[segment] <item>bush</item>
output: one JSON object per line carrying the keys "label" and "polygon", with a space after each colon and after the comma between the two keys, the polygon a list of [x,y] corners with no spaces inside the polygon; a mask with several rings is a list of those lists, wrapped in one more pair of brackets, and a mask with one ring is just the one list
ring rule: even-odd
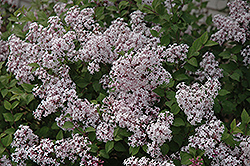
{"label": "bush", "polygon": [[205,13],[207,2],[186,0],[122,1],[87,1],[74,0],[70,1],[41,2],[36,1],[33,9],[19,8],[8,16],[9,23],[4,25],[6,30],[1,36],[0,77],[0,133],[0,162],[5,165],[152,165],[249,165],[250,157],[249,104],[250,100],[249,39],[249,5],[247,1],[236,0],[228,4],[229,16],[216,15],[213,18]]}

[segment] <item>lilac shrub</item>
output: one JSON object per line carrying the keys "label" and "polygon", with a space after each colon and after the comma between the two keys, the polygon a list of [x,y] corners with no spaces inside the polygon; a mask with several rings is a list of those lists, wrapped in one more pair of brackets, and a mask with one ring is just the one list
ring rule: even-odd
{"label": "lilac shrub", "polygon": [[[190,14],[193,3],[177,1],[128,1],[114,2],[108,1],[50,2],[46,7],[35,11],[20,11],[9,33],[7,41],[0,40],[1,66],[0,81],[2,109],[0,120],[3,119],[0,138],[0,163],[6,165],[128,165],[172,166],[189,165],[249,165],[249,107],[246,102],[250,101],[248,78],[243,75],[249,75],[248,61],[249,15],[249,6],[247,2],[239,0],[229,3],[229,16],[216,15],[213,20],[216,31],[211,27],[211,32],[196,31],[186,32],[190,27],[197,28],[198,14]],[[197,8],[201,9],[207,4],[202,2]],[[23,29],[17,33],[14,29],[19,26]],[[188,33],[190,42],[185,43]],[[240,94],[242,86],[245,91]],[[189,17],[195,20],[190,22]]]}

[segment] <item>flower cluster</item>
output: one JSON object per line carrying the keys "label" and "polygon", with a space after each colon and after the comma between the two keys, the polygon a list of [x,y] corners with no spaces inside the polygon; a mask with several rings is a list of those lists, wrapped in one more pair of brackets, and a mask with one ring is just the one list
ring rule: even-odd
{"label": "flower cluster", "polygon": [[214,148],[215,150],[217,144],[221,142],[222,133],[224,132],[224,126],[220,120],[216,119],[216,117],[213,117],[212,119],[206,122],[206,123],[195,129],[196,132],[195,135],[189,137],[189,142],[188,146],[191,147],[198,148],[201,150],[205,150],[205,155],[207,155],[210,157],[212,157],[216,155],[214,151]]}
{"label": "flower cluster", "polygon": [[211,79],[209,78],[207,82],[203,85],[199,85],[198,83],[195,83],[190,86],[188,86],[183,83],[178,84],[177,87],[178,91],[176,93],[176,97],[179,107],[185,111],[183,112],[187,115],[187,119],[192,125],[196,125],[197,123],[201,123],[201,122],[203,118],[208,119],[212,117],[213,115],[213,110],[212,112],[214,102],[214,98],[218,95],[218,91],[220,90],[220,84],[218,80],[216,79]]}
{"label": "flower cluster", "polygon": [[234,0],[236,1],[230,2],[228,3],[229,9],[230,11],[229,16],[215,15],[213,19],[215,26],[220,30],[211,36],[212,40],[216,41],[217,42],[221,45],[226,41],[232,40],[238,42],[245,43],[246,40],[249,35],[248,29],[249,27],[248,25],[250,20],[249,7],[249,6],[246,1],[238,0]]}
{"label": "flower cluster", "polygon": [[198,157],[195,159],[193,158],[189,160],[193,163],[192,164],[188,166],[199,166],[203,165],[202,161],[203,161],[202,157],[200,160],[199,157]]}
{"label": "flower cluster", "polygon": [[80,136],[76,134],[71,136],[74,138],[69,138],[55,141],[55,143],[51,140],[49,138],[38,140],[38,136],[34,134],[32,130],[27,126],[20,126],[18,130],[14,133],[14,137],[13,141],[11,145],[16,150],[12,155],[12,160],[20,165],[25,165],[24,160],[31,160],[36,163],[40,165],[60,165],[60,163],[64,164],[65,159],[69,159],[73,164],[79,156],[81,159],[80,165],[93,165],[97,166],[103,162],[96,157],[91,156],[88,152],[90,149],[91,142],[87,138]]}
{"label": "flower cluster", "polygon": [[0,157],[0,161],[1,165],[6,166],[12,166],[11,160],[6,157],[6,155],[3,155],[1,159]]}
{"label": "flower cluster", "polygon": [[0,62],[2,62],[6,60],[8,56],[9,52],[8,45],[6,41],[1,40],[1,33],[2,35],[1,31],[1,27],[3,23],[2,18],[0,15]]}
{"label": "flower cluster", "polygon": [[222,71],[224,71],[218,67],[219,62],[215,60],[215,56],[211,53],[207,52],[201,57],[203,58],[200,64],[201,69],[198,69],[194,74],[198,76],[196,79],[202,82],[203,81],[206,79],[212,78],[213,79],[218,79],[224,76],[223,75]]}
{"label": "flower cluster", "polygon": [[166,161],[158,160],[150,159],[145,157],[139,158],[137,158],[133,156],[124,160],[123,164],[127,166],[138,166],[136,165],[145,166],[174,166],[173,162],[165,160]]}
{"label": "flower cluster", "polygon": [[249,46],[245,46],[247,47],[242,50],[241,51],[241,55],[243,58],[244,65],[246,66],[250,64],[250,46],[248,45]]}
{"label": "flower cluster", "polygon": [[240,147],[242,152],[240,157],[241,161],[244,161],[242,162],[246,165],[249,165],[250,163],[250,137],[248,136],[247,136],[243,138],[239,146]]}
{"label": "flower cluster", "polygon": [[183,62],[187,57],[188,50],[189,46],[187,44],[183,44],[177,45],[175,42],[173,45],[169,45],[165,52],[164,53],[164,57],[165,57],[167,62],[174,63],[178,64],[181,60]]}

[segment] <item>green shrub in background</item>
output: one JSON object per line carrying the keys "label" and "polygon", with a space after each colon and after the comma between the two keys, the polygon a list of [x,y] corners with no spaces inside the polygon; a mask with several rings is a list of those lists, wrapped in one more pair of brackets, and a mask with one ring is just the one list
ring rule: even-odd
{"label": "green shrub in background", "polygon": [[0,162],[5,165],[178,165],[250,165],[249,106],[250,99],[249,82],[249,5],[247,1],[237,0],[228,4],[229,16],[208,16],[204,11],[208,2],[187,0],[121,1],[76,1],[34,2],[33,9],[20,8],[12,12],[3,26],[7,29],[1,34],[0,61],[0,104]]}

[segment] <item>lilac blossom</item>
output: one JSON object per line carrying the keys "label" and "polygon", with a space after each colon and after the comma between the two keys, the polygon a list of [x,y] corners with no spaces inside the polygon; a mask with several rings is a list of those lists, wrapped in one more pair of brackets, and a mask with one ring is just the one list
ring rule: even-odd
{"label": "lilac blossom", "polygon": [[124,160],[123,164],[127,166],[133,166],[137,165],[144,166],[174,166],[173,162],[172,161],[164,160],[158,159],[160,160],[154,159],[150,159],[145,157],[139,158],[135,158],[137,157],[134,156],[130,157]]}
{"label": "lilac blossom", "polygon": [[173,45],[169,45],[165,52],[164,53],[164,58],[166,58],[166,61],[171,63],[175,63],[178,64],[180,62],[184,63],[185,59],[186,61],[189,46],[187,44],[183,44],[177,45],[175,42]]}
{"label": "lilac blossom", "polygon": [[207,52],[201,57],[203,58],[200,64],[201,69],[198,69],[194,74],[198,76],[198,77],[194,79],[196,79],[202,82],[203,81],[206,79],[212,78],[213,79],[218,79],[223,77],[223,69],[221,69],[217,66],[219,66],[219,62],[215,60],[215,56],[211,53]]}
{"label": "lilac blossom", "polygon": [[198,148],[201,150],[205,150],[205,155],[209,156],[211,158],[216,155],[215,148],[216,150],[216,145],[220,143],[221,141],[222,134],[224,131],[224,126],[220,120],[216,119],[216,117],[211,118],[213,119],[207,121],[206,123],[195,129],[195,134],[189,137],[189,143],[188,145],[189,147]]}
{"label": "lilac blossom", "polygon": [[73,164],[79,156],[81,159],[80,165],[91,165],[89,166],[96,165],[94,166],[102,165],[102,161],[99,158],[91,156],[89,153],[90,148],[89,145],[93,144],[85,137],[77,135],[79,134],[72,135],[72,138],[68,138],[55,141],[55,142],[47,138],[39,140],[37,135],[33,134],[33,131],[27,126],[20,126],[18,130],[14,133],[14,137],[11,145],[14,149],[15,147],[15,151],[12,155],[12,160],[20,165],[26,165],[24,160],[31,160],[36,163],[43,166],[48,165],[53,165],[58,166],[65,163],[65,158],[69,159]]}
{"label": "lilac blossom", "polygon": [[0,162],[2,166],[12,166],[11,160],[6,157],[6,155],[3,155],[1,159],[0,157]]}
{"label": "lilac blossom", "polygon": [[229,11],[229,16],[215,15],[213,19],[214,25],[218,28],[218,32],[217,32],[211,36],[212,40],[217,42],[221,45],[225,42],[231,40],[243,43],[245,43],[248,37],[249,37],[248,26],[250,19],[249,6],[246,1],[238,0],[234,0],[236,1],[230,2],[228,4],[229,8],[230,12]]}
{"label": "lilac blossom", "polygon": [[218,80],[216,79],[208,79],[208,80],[204,85],[200,85],[197,83],[195,83],[190,86],[188,86],[183,83],[178,84],[177,87],[178,91],[176,92],[176,96],[177,102],[179,106],[184,112],[187,116],[187,120],[193,125],[197,125],[197,123],[201,123],[201,122],[203,118],[208,119],[212,116],[213,116],[213,109],[214,99],[218,94],[219,89],[220,91],[220,84]]}
{"label": "lilac blossom", "polygon": [[243,58],[243,62],[245,66],[249,65],[250,63],[250,46],[248,45],[242,50],[241,51],[241,55]]}

